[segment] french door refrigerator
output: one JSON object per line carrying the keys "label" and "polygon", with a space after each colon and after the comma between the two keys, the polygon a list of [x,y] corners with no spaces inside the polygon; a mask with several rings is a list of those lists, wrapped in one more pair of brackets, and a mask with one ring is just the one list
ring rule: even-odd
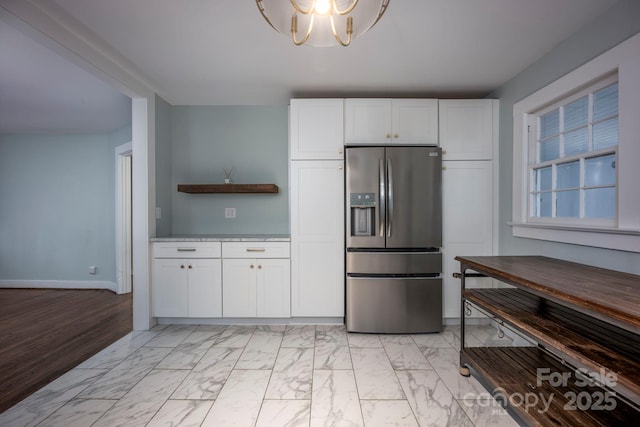
{"label": "french door refrigerator", "polygon": [[442,330],[442,257],[440,249],[442,244],[442,203],[441,184],[442,162],[441,149],[437,147],[409,146],[384,146],[367,147],[360,146],[345,148],[346,177],[346,327],[349,332],[382,333],[415,333],[438,332]]}

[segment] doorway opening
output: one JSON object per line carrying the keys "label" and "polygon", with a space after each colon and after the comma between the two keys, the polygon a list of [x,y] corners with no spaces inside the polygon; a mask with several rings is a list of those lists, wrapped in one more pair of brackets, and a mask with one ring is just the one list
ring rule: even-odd
{"label": "doorway opening", "polygon": [[132,223],[132,142],[116,147],[115,152],[116,174],[115,172],[116,214],[115,221],[116,237],[115,241],[116,245],[116,288],[118,294],[132,293],[133,276]]}

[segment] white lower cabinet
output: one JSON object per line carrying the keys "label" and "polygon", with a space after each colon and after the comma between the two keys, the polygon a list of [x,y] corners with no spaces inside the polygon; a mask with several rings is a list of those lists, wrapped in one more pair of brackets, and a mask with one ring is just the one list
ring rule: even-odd
{"label": "white lower cabinet", "polygon": [[286,318],[291,316],[290,305],[290,273],[289,244],[276,242],[223,242],[223,317],[263,317]]}
{"label": "white lower cabinet", "polygon": [[155,258],[153,269],[153,315],[157,317],[220,317],[222,313],[221,259]]}

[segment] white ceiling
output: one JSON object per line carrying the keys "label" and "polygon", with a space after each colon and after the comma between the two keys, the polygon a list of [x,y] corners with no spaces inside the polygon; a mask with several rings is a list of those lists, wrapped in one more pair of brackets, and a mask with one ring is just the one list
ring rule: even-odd
{"label": "white ceiling", "polygon": [[[253,0],[34,0],[45,8],[53,3],[72,21],[76,20],[115,49],[142,71],[149,85],[172,105],[285,105],[292,96],[483,96],[505,83],[576,31],[616,3],[612,0],[392,0],[386,13],[377,25],[347,47],[324,48],[296,47],[284,36],[275,32],[261,17]],[[22,116],[34,123],[40,111],[47,113],[55,105],[60,115],[49,117],[52,122],[63,122],[64,111],[95,111],[102,115],[119,103],[118,97],[109,97],[103,84],[81,75],[82,70],[69,64],[67,68],[49,52],[10,30],[0,21],[0,117],[0,133],[5,129],[5,109],[17,124]],[[27,94],[24,113],[20,97]],[[9,109],[5,105],[5,97],[10,100]]]}

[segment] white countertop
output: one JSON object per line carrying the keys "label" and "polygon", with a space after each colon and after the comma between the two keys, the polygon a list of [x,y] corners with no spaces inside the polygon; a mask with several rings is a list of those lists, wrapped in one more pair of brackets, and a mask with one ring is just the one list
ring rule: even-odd
{"label": "white countertop", "polygon": [[212,235],[174,235],[150,238],[150,242],[217,242],[230,241],[241,242],[245,241],[268,242],[290,242],[290,235],[280,234],[216,234]]}

